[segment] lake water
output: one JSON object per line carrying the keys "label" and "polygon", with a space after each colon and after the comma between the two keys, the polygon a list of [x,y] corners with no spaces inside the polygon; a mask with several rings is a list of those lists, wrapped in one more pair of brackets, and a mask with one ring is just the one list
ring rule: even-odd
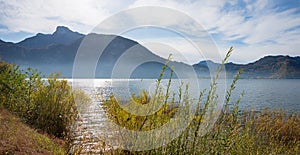
{"label": "lake water", "polygon": [[[244,90],[245,94],[240,103],[241,110],[247,109],[250,110],[255,110],[259,111],[266,108],[275,109],[282,109],[289,112],[300,112],[300,79],[240,79],[237,83],[236,88],[233,93],[231,101],[233,102],[237,100],[240,95]],[[91,93],[100,93],[106,96],[113,93],[121,99],[128,99],[132,93],[138,94],[142,90],[146,90],[154,93],[156,86],[156,79],[95,79],[93,80],[81,79],[79,80],[73,80],[75,85]],[[173,80],[171,86],[171,92],[178,93],[179,87],[182,81],[185,83],[189,83],[189,92],[191,97],[197,98],[200,90],[209,89],[211,83],[210,79],[200,79],[198,85],[197,85],[195,81]],[[221,94],[218,94],[220,99],[224,97],[225,93],[225,89],[228,90],[230,86],[232,79],[228,79],[226,80],[221,80],[217,83],[222,86],[226,86],[221,90]],[[162,80],[161,86],[166,89],[166,86],[169,80]]]}
{"label": "lake water", "polygon": [[[93,102],[90,106],[85,108],[80,114],[80,119],[75,122],[73,132],[75,140],[74,142],[75,146],[81,144],[85,153],[99,154],[103,151],[111,150],[111,147],[104,147],[104,150],[97,148],[101,142],[101,140],[110,139],[117,133],[117,130],[107,129],[107,125],[108,119],[102,107],[100,100],[93,95],[97,94],[101,94],[104,98],[113,93],[122,100],[128,99],[132,93],[138,94],[142,90],[146,90],[153,93],[156,87],[156,80],[152,79],[130,79],[132,80],[124,79],[97,79],[93,80],[83,79],[67,79],[73,87],[78,87],[88,93],[91,97]],[[274,109],[282,109],[287,112],[300,112],[300,80],[296,79],[291,80],[287,79],[240,79],[237,84],[232,96],[232,100],[231,104],[238,99],[240,95],[244,90],[245,94],[240,103],[240,110],[249,110],[260,111],[265,108]],[[210,79],[200,79],[198,82],[193,80],[192,81],[186,80],[172,80],[170,92],[178,93],[181,82],[189,83],[189,96],[192,98],[197,98],[200,90],[209,89],[211,83]],[[225,90],[229,89],[232,80],[228,79],[218,81],[219,88],[223,88],[218,93],[219,98],[223,101]],[[168,82],[168,80],[162,80],[161,87],[165,89]],[[112,145],[113,148],[117,148],[117,146]],[[195,91],[196,88],[199,91]]]}

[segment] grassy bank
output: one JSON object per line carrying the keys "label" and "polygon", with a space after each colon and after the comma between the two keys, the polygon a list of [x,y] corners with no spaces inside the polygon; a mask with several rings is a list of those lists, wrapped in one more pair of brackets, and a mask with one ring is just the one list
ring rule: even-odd
{"label": "grassy bank", "polygon": [[35,130],[22,123],[21,120],[6,110],[1,107],[0,108],[0,154],[64,154],[65,150],[60,146],[58,144],[54,143],[52,139],[50,139],[46,136],[39,133]]}
{"label": "grassy bank", "polygon": [[[0,108],[11,112],[23,122],[27,125],[51,136],[59,138],[64,140],[66,145],[63,145],[67,153],[71,140],[70,136],[71,131],[71,127],[78,116],[77,103],[88,104],[91,100],[87,97],[83,91],[77,90],[73,90],[66,80],[58,79],[58,74],[50,75],[47,80],[43,80],[39,72],[30,68],[23,70],[16,66],[5,63],[0,63]],[[34,133],[30,134],[31,130],[28,130],[28,135],[23,135],[19,132],[23,129],[27,129],[24,125],[19,127],[17,121],[8,126],[14,126],[8,130],[4,129],[8,125],[1,121],[1,125],[3,125],[2,136],[6,135],[6,132],[16,139],[20,138],[20,142],[22,142],[22,139],[26,140],[27,136],[33,136],[32,142],[36,140],[37,143],[28,143],[28,150],[35,145],[39,145],[37,149],[43,148],[48,148],[47,140],[40,136]],[[9,141],[9,138],[1,137],[0,141],[5,140],[6,145],[0,146],[3,150],[10,150],[10,145],[17,148],[22,146],[23,150],[11,150],[18,151],[22,151],[26,152],[26,146],[27,142],[21,143],[14,143],[16,141]],[[52,141],[48,140],[48,144]]]}

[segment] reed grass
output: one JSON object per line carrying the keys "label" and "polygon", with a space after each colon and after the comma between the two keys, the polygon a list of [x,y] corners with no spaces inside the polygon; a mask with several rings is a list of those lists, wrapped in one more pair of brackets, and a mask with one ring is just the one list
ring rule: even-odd
{"label": "reed grass", "polygon": [[[181,135],[167,145],[155,149],[143,151],[136,151],[116,149],[113,154],[300,154],[300,114],[289,114],[282,111],[264,111],[257,113],[250,111],[240,112],[239,105],[244,93],[240,94],[240,98],[231,105],[231,97],[234,92],[235,87],[242,72],[242,70],[239,71],[233,80],[224,100],[224,106],[218,119],[209,132],[203,135],[200,131],[202,126],[209,121],[203,117],[215,107],[218,96],[216,92],[219,75],[233,50],[231,47],[230,49],[214,77],[213,77],[209,91],[203,90],[199,95],[195,114],[189,126],[183,131]],[[164,73],[164,69],[169,64],[167,62],[157,81],[157,87],[154,95],[150,99],[148,91],[142,91],[138,96],[134,95],[125,103],[121,103],[119,99],[112,94],[109,98],[103,101],[103,105],[108,116],[112,120],[117,124],[128,129],[137,131],[152,130],[162,125],[174,116],[178,109],[176,106],[169,106],[171,105],[182,104],[188,107],[192,100],[189,97],[187,84],[184,89],[183,84],[179,87],[178,100],[175,104],[174,93],[170,100],[170,95],[169,88],[171,83],[170,81],[166,93],[160,92],[160,81]],[[148,116],[139,116],[126,112],[119,104],[129,105],[133,102],[143,105],[155,102],[164,103],[160,110],[153,114]],[[205,100],[203,96],[207,96]]]}

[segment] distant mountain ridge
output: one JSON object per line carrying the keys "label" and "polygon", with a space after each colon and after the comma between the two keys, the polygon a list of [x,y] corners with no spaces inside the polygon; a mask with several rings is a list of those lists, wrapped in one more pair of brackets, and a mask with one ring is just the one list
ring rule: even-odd
{"label": "distant mountain ridge", "polygon": [[[266,56],[252,63],[244,64],[239,64],[229,63],[225,64],[225,68],[228,75],[226,76],[231,77],[232,77],[236,74],[238,70],[243,69],[243,74],[242,72],[241,78],[259,78],[284,79],[286,78],[291,79],[295,78],[299,79],[300,77],[300,56],[294,57],[279,55],[277,56]],[[212,62],[213,61],[207,60],[209,61],[202,61],[197,64],[194,64],[193,67],[198,69],[199,71],[200,67],[203,70],[208,70],[208,66],[212,67],[214,69],[220,65],[220,64]]]}
{"label": "distant mountain ridge", "polygon": [[[106,41],[112,40],[107,46],[99,59],[96,70],[96,77],[101,78],[109,78],[112,76],[115,65],[124,55],[129,57],[128,58],[123,66],[128,66],[128,69],[135,64],[140,63],[140,59],[152,60],[152,61],[140,64],[136,69],[132,71],[131,78],[157,78],[160,72],[162,67],[166,60],[154,54],[149,50],[137,42],[120,36],[99,34],[90,34],[86,35],[75,32],[64,26],[58,26],[53,34],[45,34],[39,33],[33,37],[27,38],[20,42],[16,43],[6,42],[0,39],[0,56],[5,61],[19,65],[23,68],[29,67],[36,68],[47,75],[53,72],[61,72],[64,77],[72,77],[73,64],[78,49],[84,38],[88,38],[96,42],[99,47],[103,47]],[[241,78],[300,78],[300,57],[280,56],[267,56],[252,63],[246,64],[239,64],[229,63],[225,64],[227,75],[230,78],[234,76],[239,69],[243,68],[244,72]],[[220,64],[208,60],[206,61],[202,61],[191,66],[180,62],[171,61],[169,66],[173,66],[177,71],[175,76],[178,75],[189,74],[191,70],[195,70],[198,76],[206,78],[210,76],[210,72],[217,69]],[[167,69],[166,75],[170,74],[170,69]],[[124,69],[119,71],[120,72],[124,71],[124,73],[128,70]],[[122,78],[122,76],[117,74],[118,78]],[[79,78],[85,78],[84,74]],[[89,64],[89,59],[85,61]]]}

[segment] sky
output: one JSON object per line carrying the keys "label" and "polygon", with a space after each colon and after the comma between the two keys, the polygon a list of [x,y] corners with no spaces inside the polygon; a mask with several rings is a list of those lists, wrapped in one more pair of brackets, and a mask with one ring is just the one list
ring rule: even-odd
{"label": "sky", "polygon": [[[123,11],[144,6],[156,6],[168,8],[179,11],[178,15],[171,16],[166,20],[162,17],[153,16],[153,18],[162,18],[155,24],[164,26],[158,27],[148,27],[150,26],[133,27],[129,30],[122,32],[122,36],[135,40],[144,45],[158,55],[166,57],[173,52],[173,59],[191,64],[196,63],[205,59],[211,59],[217,61],[218,57],[223,58],[230,47],[234,46],[234,51],[229,60],[236,63],[247,63],[252,62],[267,55],[281,55],[300,56],[300,0],[125,0],[55,0],[0,0],[0,39],[6,41],[13,42],[17,42],[40,33],[50,34],[54,32],[57,26],[61,25],[69,27],[72,30],[85,34],[92,32],[97,25],[103,21],[110,18]],[[180,14],[186,15],[201,25],[201,31],[205,31],[208,37],[204,39],[192,39],[192,41],[200,47],[200,54],[193,44],[171,28],[178,24],[183,28],[185,28],[186,36],[194,38],[200,30],[192,24],[184,24],[184,18]],[[130,22],[140,23],[135,21],[143,21],[144,16],[151,16],[151,13],[146,11],[136,14],[131,14]],[[120,23],[118,21],[110,23],[110,28],[118,27]],[[125,25],[129,26],[132,23],[124,22]],[[209,44],[206,40],[211,39]],[[217,49],[216,53],[211,51]],[[126,15],[125,19],[129,19]]]}

